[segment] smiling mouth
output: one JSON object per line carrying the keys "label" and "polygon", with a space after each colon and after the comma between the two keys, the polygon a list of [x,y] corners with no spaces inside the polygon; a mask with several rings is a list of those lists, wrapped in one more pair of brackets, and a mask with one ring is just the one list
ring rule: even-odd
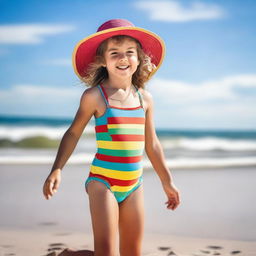
{"label": "smiling mouth", "polygon": [[127,66],[117,66],[116,68],[120,70],[125,70],[129,68],[129,65],[125,65]]}

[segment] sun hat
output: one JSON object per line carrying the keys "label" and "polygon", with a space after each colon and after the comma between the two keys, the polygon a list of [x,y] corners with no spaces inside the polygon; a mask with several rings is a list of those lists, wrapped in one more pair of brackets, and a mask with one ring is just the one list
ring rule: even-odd
{"label": "sun hat", "polygon": [[124,19],[111,19],[102,24],[98,29],[97,32],[79,41],[74,48],[72,60],[74,71],[81,80],[85,76],[89,64],[94,61],[94,58],[96,54],[96,50],[103,41],[113,36],[120,35],[125,35],[133,37],[139,41],[145,53],[151,57],[151,62],[156,65],[156,69],[151,73],[150,77],[155,73],[160,66],[163,60],[165,52],[165,46],[163,40],[159,36],[152,32],[142,28],[136,27],[129,21]]}

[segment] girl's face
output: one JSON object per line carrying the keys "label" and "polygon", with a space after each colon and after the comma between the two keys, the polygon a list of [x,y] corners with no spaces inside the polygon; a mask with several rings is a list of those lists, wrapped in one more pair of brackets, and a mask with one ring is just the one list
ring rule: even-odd
{"label": "girl's face", "polygon": [[118,43],[114,40],[109,40],[106,51],[105,51],[104,55],[105,63],[105,67],[107,68],[108,74],[110,78],[115,78],[113,77],[124,79],[128,78],[132,78],[132,76],[137,69],[139,63],[137,51],[137,45],[135,41],[128,39],[124,39],[122,42]]}

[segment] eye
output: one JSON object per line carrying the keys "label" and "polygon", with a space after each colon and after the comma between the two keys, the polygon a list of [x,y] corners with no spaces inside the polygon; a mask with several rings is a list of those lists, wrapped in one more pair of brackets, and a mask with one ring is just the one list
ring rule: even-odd
{"label": "eye", "polygon": [[113,55],[117,54],[117,52],[112,52],[111,55]]}
{"label": "eye", "polygon": [[129,51],[126,53],[132,54],[135,52],[133,51]]}

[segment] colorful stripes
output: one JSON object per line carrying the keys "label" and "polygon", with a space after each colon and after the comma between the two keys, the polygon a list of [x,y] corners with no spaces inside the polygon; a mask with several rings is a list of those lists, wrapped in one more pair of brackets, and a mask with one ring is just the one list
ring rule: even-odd
{"label": "colorful stripes", "polygon": [[105,141],[99,140],[101,141],[97,141],[98,148],[110,149],[121,150],[126,150],[139,149],[143,149],[144,147],[144,141]]}
{"label": "colorful stripes", "polygon": [[115,156],[127,156],[125,157],[134,156],[138,156],[143,154],[143,150],[114,150],[108,149],[98,148],[98,152],[99,154],[103,154]]}
{"label": "colorful stripes", "polygon": [[141,155],[139,156],[125,157],[115,156],[107,155],[96,153],[96,158],[100,160],[111,162],[128,163],[132,163],[141,161],[142,157]]}
{"label": "colorful stripes", "polygon": [[106,180],[106,177],[102,175],[96,174],[92,174],[92,173],[88,176],[91,177],[97,177],[102,179],[109,183],[110,186],[122,186],[126,187],[134,185],[138,182],[138,179],[125,180],[121,180],[112,178],[107,178]]}
{"label": "colorful stripes", "polygon": [[144,124],[144,118],[140,117],[109,117],[108,120],[108,124],[133,124],[131,125],[140,124]]}
{"label": "colorful stripes", "polygon": [[110,169],[97,166],[91,165],[90,172],[93,174],[98,174],[103,176],[106,178],[114,178],[120,180],[128,180],[135,179],[141,176],[142,174],[142,169],[140,169],[132,171],[123,171]]}
{"label": "colorful stripes", "polygon": [[[118,202],[121,202],[137,188],[139,187],[142,182],[142,176],[143,170],[142,161],[145,142],[145,137],[144,133],[145,127],[145,114],[142,104],[140,107],[130,108],[116,108],[112,106],[109,106],[107,95],[102,86],[98,86],[107,105],[107,108],[104,114],[100,117],[95,119],[95,127],[97,146],[98,148],[90,168],[90,173],[86,182],[86,186],[91,180],[96,180],[103,183],[112,191]],[[137,89],[139,97],[141,97],[138,91]]]}

